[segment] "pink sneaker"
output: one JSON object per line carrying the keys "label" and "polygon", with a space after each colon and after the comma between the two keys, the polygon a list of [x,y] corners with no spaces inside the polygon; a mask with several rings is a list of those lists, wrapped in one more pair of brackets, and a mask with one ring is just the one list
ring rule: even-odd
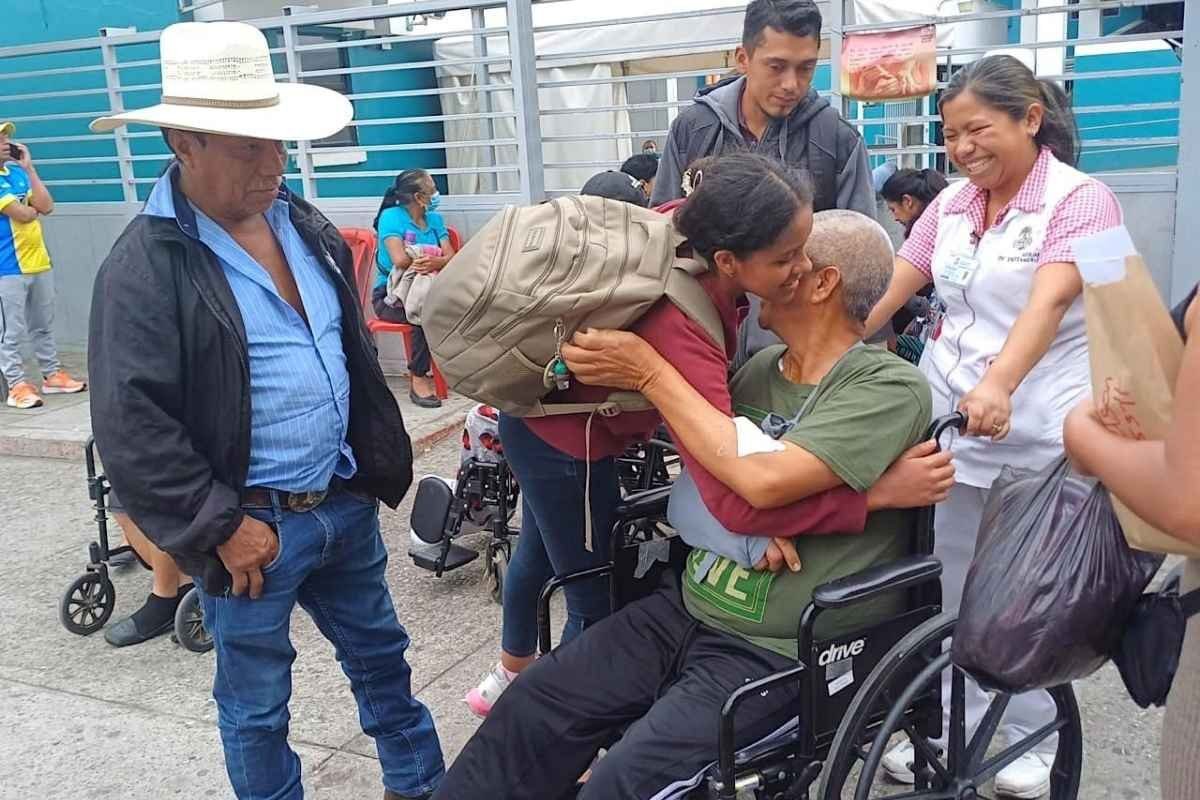
{"label": "pink sneaker", "polygon": [[464,699],[472,714],[482,719],[487,717],[491,709],[501,694],[517,676],[517,673],[511,672],[504,668],[501,663],[497,663],[493,668],[483,679],[480,684],[469,692]]}

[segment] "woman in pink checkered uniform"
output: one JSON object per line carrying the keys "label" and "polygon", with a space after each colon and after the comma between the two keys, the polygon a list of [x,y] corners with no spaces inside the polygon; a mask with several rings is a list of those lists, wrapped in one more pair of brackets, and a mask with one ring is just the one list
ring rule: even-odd
{"label": "woman in pink checkered uniform", "polygon": [[[1003,464],[1040,468],[1063,453],[1062,425],[1067,412],[1089,392],[1089,377],[1081,279],[1074,263],[1072,240],[1122,223],[1119,202],[1105,185],[1075,169],[1079,140],[1066,94],[1055,84],[1037,79],[1027,67],[1011,56],[989,56],[956,73],[940,101],[948,157],[966,178],[951,184],[928,207],[898,254],[891,288],[868,320],[868,331],[883,325],[914,293],[932,281],[948,307],[935,340],[927,347],[920,366],[933,388],[934,416],[961,409],[969,418],[968,435],[953,442],[957,483],[936,516],[936,552],[944,563],[943,592],[946,610],[957,610],[987,493]],[[1051,737],[996,776],[998,794],[1034,799],[1047,791],[1057,740]],[[1044,691],[1013,697],[999,732],[1014,742],[1029,735],[1053,718],[1054,705]],[[911,780],[912,747],[904,743],[885,756],[884,766],[895,779]],[[987,708],[988,696],[969,682],[967,724],[974,725]]]}

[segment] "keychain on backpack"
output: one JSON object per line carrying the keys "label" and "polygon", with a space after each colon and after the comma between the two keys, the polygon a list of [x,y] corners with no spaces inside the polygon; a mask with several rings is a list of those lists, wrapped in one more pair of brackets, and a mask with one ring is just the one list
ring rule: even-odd
{"label": "keychain on backpack", "polygon": [[547,384],[549,385],[551,378],[555,388],[560,391],[564,391],[570,388],[570,380],[569,369],[562,355],[562,348],[566,335],[566,328],[562,319],[557,319],[555,325],[555,357],[547,368]]}

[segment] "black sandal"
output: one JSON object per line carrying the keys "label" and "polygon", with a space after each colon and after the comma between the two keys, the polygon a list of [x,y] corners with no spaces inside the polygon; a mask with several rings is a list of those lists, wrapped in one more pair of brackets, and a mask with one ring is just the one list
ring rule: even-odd
{"label": "black sandal", "polygon": [[436,395],[422,396],[419,395],[410,387],[409,397],[411,402],[418,407],[430,409],[440,408],[442,404],[441,400]]}

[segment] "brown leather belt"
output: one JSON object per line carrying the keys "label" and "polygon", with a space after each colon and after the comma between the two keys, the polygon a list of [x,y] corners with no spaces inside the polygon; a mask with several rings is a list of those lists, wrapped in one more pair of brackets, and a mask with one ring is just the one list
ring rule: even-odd
{"label": "brown leather belt", "polygon": [[299,513],[305,513],[317,507],[326,499],[344,488],[345,482],[336,475],[325,490],[301,492],[291,492],[264,487],[246,487],[241,494],[241,507],[246,508],[274,508],[277,502],[280,507]]}

